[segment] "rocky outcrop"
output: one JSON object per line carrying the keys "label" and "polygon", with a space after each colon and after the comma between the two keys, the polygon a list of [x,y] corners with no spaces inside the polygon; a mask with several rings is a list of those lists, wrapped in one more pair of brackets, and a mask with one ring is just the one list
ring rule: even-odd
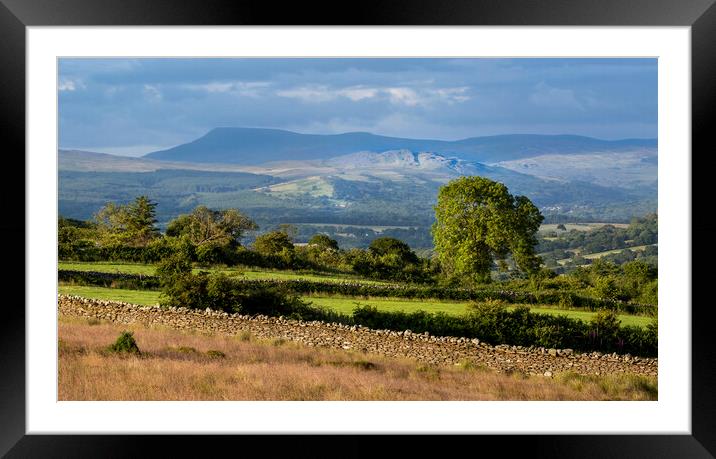
{"label": "rocky outcrop", "polygon": [[613,354],[591,353],[577,353],[570,349],[550,349],[504,345],[491,346],[476,339],[432,336],[426,333],[418,334],[409,331],[373,330],[357,325],[351,326],[335,323],[289,320],[281,317],[249,316],[209,310],[200,311],[183,308],[162,308],[158,306],[142,306],[121,302],[97,300],[74,296],[60,295],[58,299],[58,312],[64,316],[91,318],[126,324],[161,325],[177,329],[192,330],[216,334],[237,335],[246,332],[260,339],[284,339],[315,347],[327,347],[387,356],[412,358],[427,364],[449,365],[467,362],[503,372],[520,372],[525,374],[550,376],[566,371],[587,375],[621,373],[657,376],[658,360],[654,358],[644,358]]}

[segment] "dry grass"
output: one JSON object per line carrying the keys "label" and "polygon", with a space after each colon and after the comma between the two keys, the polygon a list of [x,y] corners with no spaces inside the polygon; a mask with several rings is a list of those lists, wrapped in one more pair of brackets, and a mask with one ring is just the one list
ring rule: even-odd
{"label": "dry grass", "polygon": [[[258,341],[246,334],[234,337],[191,334],[165,328],[121,325],[62,317],[59,326],[59,400],[66,400],[614,400],[652,400],[656,398],[656,380],[628,376],[584,377],[565,375],[555,379],[499,374],[468,362],[452,367],[436,367],[405,359],[392,359],[359,353],[306,347],[284,340]],[[122,355],[106,351],[124,329],[132,331],[141,352],[139,356]]]}

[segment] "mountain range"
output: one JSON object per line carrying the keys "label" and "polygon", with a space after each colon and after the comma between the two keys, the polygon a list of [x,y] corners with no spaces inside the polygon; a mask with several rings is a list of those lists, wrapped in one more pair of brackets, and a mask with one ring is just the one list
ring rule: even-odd
{"label": "mountain range", "polygon": [[492,162],[513,160],[548,154],[581,154],[602,151],[632,151],[638,149],[657,149],[657,140],[650,139],[603,140],[573,135],[539,135],[519,134],[476,137],[453,141],[421,139],[412,139],[382,136],[364,132],[356,132],[330,135],[304,134],[275,129],[247,128],[215,128],[196,140],[164,150],[148,153],[145,157],[149,159],[190,162],[244,164],[248,165],[265,163],[270,161],[326,159],[337,156],[362,151],[379,152],[404,149],[417,152],[428,151],[480,162]]}
{"label": "mountain range", "polygon": [[[417,244],[429,244],[428,229],[433,220],[433,207],[440,186],[459,176],[479,175],[504,183],[512,193],[528,196],[550,221],[628,221],[632,217],[656,211],[658,154],[656,140],[636,139],[609,141],[576,136],[511,135],[472,138],[456,141],[405,139],[362,133],[330,135],[310,135],[270,129],[218,128],[191,142],[136,158],[73,150],[59,150],[60,214],[69,217],[87,219],[108,201],[128,201],[140,194],[146,194],[157,201],[160,225],[200,204],[215,208],[236,207],[250,215],[264,228],[280,223],[339,225],[415,228]],[[345,230],[336,229],[335,234],[344,234]]]}

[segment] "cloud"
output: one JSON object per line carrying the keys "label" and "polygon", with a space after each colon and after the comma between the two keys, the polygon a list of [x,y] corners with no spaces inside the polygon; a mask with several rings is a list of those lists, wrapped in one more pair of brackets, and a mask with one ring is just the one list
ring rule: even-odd
{"label": "cloud", "polygon": [[465,102],[471,99],[466,93],[470,89],[465,86],[461,87],[433,88],[426,88],[414,89],[407,87],[401,87],[387,88],[386,91],[389,94],[391,103],[413,107],[418,105],[425,106],[441,103],[453,104]]}
{"label": "cloud", "polygon": [[192,89],[196,89],[211,93],[219,93],[228,92],[232,90],[235,84],[233,83],[210,82],[212,83],[208,83],[201,85],[188,85]]}
{"label": "cloud", "polygon": [[247,97],[258,97],[262,94],[262,90],[270,86],[271,82],[257,81],[210,81],[210,82],[199,84],[188,84],[180,85],[180,87],[191,90],[209,93],[225,93]]}
{"label": "cloud", "polygon": [[448,88],[442,88],[434,90],[433,93],[439,98],[449,103],[456,103],[465,102],[471,99],[471,97],[466,95],[469,89],[466,85],[462,87]]}
{"label": "cloud", "polygon": [[413,89],[402,87],[397,87],[395,88],[388,88],[385,90],[389,96],[390,102],[394,104],[403,104],[409,106],[415,106],[423,102],[423,101]]}
{"label": "cloud", "polygon": [[334,88],[324,85],[306,85],[298,87],[276,91],[276,95],[281,97],[298,99],[303,101],[312,103],[333,101],[343,97],[355,102],[368,99],[374,99],[380,96],[382,90],[378,88],[362,86],[353,86],[341,88]]}
{"label": "cloud", "polygon": [[85,87],[84,83],[78,79],[74,79],[64,78],[59,81],[58,88],[59,91],[74,91],[78,89],[84,89]]}
{"label": "cloud", "polygon": [[338,97],[338,93],[325,86],[308,85],[308,86],[297,87],[289,89],[281,90],[277,91],[275,94],[281,97],[297,99],[307,102],[325,102],[333,100]]}
{"label": "cloud", "polygon": [[162,94],[158,87],[154,85],[145,84],[143,87],[143,92],[147,99],[154,101],[162,101]]}
{"label": "cloud", "polygon": [[358,86],[346,88],[338,92],[341,95],[348,98],[353,101],[358,101],[360,100],[373,98],[378,95],[378,90],[374,88],[369,88]]}
{"label": "cloud", "polygon": [[437,88],[413,88],[405,86],[387,87],[351,86],[350,87],[334,88],[324,85],[307,85],[276,91],[277,96],[297,99],[310,103],[316,103],[334,101],[340,98],[347,98],[354,102],[371,99],[386,100],[392,104],[410,107],[425,106],[438,102],[455,103],[464,102],[470,99],[466,94],[468,87]]}

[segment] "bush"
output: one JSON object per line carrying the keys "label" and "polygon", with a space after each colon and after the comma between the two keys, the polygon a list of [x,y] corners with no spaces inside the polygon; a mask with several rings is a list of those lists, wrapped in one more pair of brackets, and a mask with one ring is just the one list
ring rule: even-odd
{"label": "bush", "polygon": [[645,284],[641,289],[641,293],[638,299],[640,302],[648,304],[658,304],[658,280],[653,280]]}
{"label": "bush", "polygon": [[593,289],[595,294],[595,296],[611,300],[620,300],[624,298],[625,294],[619,286],[617,280],[614,276],[608,275],[610,276],[601,276],[597,278]]}
{"label": "bush", "polygon": [[260,254],[253,250],[250,250],[244,247],[239,247],[236,252],[234,256],[235,256],[236,264],[246,266],[269,267],[269,265],[264,258]]}
{"label": "bush", "polygon": [[109,351],[119,353],[140,354],[140,351],[133,336],[133,332],[129,331],[123,331],[117,339],[115,343],[109,346]]}
{"label": "bush", "polygon": [[162,261],[157,267],[155,271],[162,285],[170,283],[175,276],[180,276],[186,274],[191,273],[192,269],[192,264],[190,255],[185,252],[177,252],[162,260]]}
{"label": "bush", "polygon": [[158,290],[160,287],[160,281],[158,277],[154,276],[149,276],[129,274],[108,273],[66,270],[58,270],[58,281],[78,285],[91,285],[112,288],[119,288],[137,290]]}
{"label": "bush", "polygon": [[607,347],[610,348],[615,343],[620,327],[620,322],[615,312],[607,310],[599,310],[592,318],[590,322],[591,330],[590,338],[601,348]]}
{"label": "bush", "polygon": [[235,263],[237,259],[236,255],[236,251],[232,249],[229,245],[214,244],[210,243],[206,243],[197,246],[195,250],[196,252],[196,261],[204,265],[221,264],[223,263],[229,265]]}
{"label": "bush", "polygon": [[559,295],[558,306],[561,308],[568,309],[573,307],[575,303],[575,301],[572,294],[568,292],[563,292]]}
{"label": "bush", "polygon": [[248,289],[244,289],[241,293],[237,295],[238,299],[237,312],[245,314],[258,314],[274,316],[283,315],[288,316],[301,310],[306,304],[301,301],[298,296],[289,293],[283,289],[274,287],[256,287]]}
{"label": "bush", "polygon": [[336,251],[340,249],[339,248],[337,241],[324,234],[314,234],[308,242],[308,246],[314,246],[320,249],[325,250],[332,250]]}
{"label": "bush", "polygon": [[254,315],[285,316],[292,319],[309,320],[322,320],[330,322],[347,322],[348,318],[326,308],[316,307],[302,301],[298,296],[282,286],[269,283],[250,283],[232,278],[222,273],[212,274],[201,272],[195,275],[190,273],[172,276],[164,285],[162,292],[162,305],[195,309],[209,309],[227,312]]}
{"label": "bush", "polygon": [[160,300],[161,305],[167,307],[184,307],[194,309],[205,309],[211,306],[211,301],[207,294],[208,273],[204,272],[200,272],[197,276],[190,273],[173,276],[167,280],[164,281]]}
{"label": "bush", "polygon": [[253,245],[255,250],[260,254],[264,256],[289,256],[285,253],[293,253],[294,249],[294,246],[290,238],[286,233],[279,231],[268,232],[257,237]]}

